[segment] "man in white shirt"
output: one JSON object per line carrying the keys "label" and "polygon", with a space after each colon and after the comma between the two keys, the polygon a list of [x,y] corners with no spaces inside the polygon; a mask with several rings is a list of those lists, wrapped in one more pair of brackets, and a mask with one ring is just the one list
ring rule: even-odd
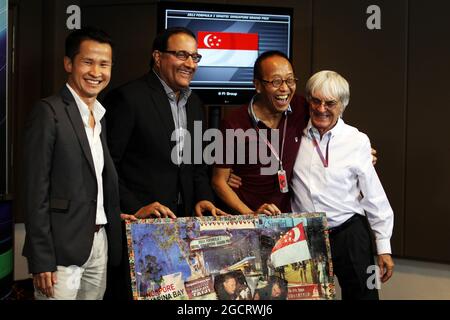
{"label": "man in white shirt", "polygon": [[374,264],[371,239],[368,222],[375,235],[381,281],[385,282],[392,276],[394,264],[391,255],[390,239],[393,227],[393,212],[373,165],[370,153],[371,147],[368,137],[356,129],[344,123],[341,116],[349,100],[349,86],[346,80],[334,71],[321,71],[312,76],[307,82],[306,93],[310,108],[310,120],[304,132],[294,168],[292,183],[292,208],[294,212],[325,212],[328,220],[334,271],[341,286],[343,299],[378,299],[378,292],[368,279],[373,274]]}
{"label": "man in white shirt", "polygon": [[106,273],[108,260],[113,265],[119,263],[121,255],[121,230],[117,174],[106,144],[104,116],[105,110],[97,100],[97,95],[109,84],[112,65],[112,42],[108,35],[99,29],[84,28],[73,32],[66,38],[64,66],[68,76],[67,83],[58,94],[41,100],[33,108],[26,123],[22,164],[22,177],[21,196],[23,200],[25,213],[26,238],[23,253],[27,258],[29,270],[33,275],[36,299],[102,299],[106,288]]}

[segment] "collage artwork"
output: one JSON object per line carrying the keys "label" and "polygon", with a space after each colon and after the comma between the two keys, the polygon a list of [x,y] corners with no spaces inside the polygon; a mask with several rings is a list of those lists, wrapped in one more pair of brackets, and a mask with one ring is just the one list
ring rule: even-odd
{"label": "collage artwork", "polygon": [[135,300],[269,300],[334,299],[335,293],[326,218],[324,213],[293,213],[274,216],[243,216],[164,219],[150,219],[127,222],[127,236],[133,294]]}

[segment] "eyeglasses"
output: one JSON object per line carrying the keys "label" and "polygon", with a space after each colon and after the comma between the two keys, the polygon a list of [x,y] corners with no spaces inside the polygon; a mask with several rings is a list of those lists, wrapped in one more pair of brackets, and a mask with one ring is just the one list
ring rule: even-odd
{"label": "eyeglasses", "polygon": [[169,53],[175,55],[177,59],[184,61],[188,60],[189,57],[191,57],[194,63],[198,63],[201,61],[202,55],[197,53],[192,53],[192,54],[184,50],[176,51],[164,50],[166,51],[160,51],[164,53]]}
{"label": "eyeglasses", "polygon": [[263,83],[269,83],[275,88],[279,88],[283,83],[284,82],[288,85],[286,86],[292,87],[295,85],[298,80],[297,78],[289,78],[285,80],[284,80],[280,78],[276,78],[271,81],[260,79]]}
{"label": "eyeglasses", "polygon": [[314,97],[310,97],[309,101],[314,107],[318,107],[322,106],[322,104],[329,110],[334,108],[337,106],[338,102],[338,101],[335,100],[323,101],[319,99]]}

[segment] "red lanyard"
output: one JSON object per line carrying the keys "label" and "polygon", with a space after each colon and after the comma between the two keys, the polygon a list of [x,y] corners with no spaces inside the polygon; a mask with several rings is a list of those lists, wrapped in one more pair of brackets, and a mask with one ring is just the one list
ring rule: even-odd
{"label": "red lanyard", "polygon": [[282,170],[283,170],[282,161],[284,149],[284,145],[286,133],[287,122],[288,118],[287,113],[286,114],[284,123],[283,134],[281,150],[281,158],[278,154],[273,146],[267,139],[264,135],[261,134],[257,125],[256,123],[255,128],[258,133],[261,137],[265,143],[270,149],[272,153],[279,162],[280,168]]}
{"label": "red lanyard", "polygon": [[328,167],[329,162],[328,159],[329,151],[329,147],[330,137],[327,143],[326,149],[326,153],[325,158],[323,155],[320,148],[319,144],[315,138],[313,132],[311,128],[310,131],[310,132],[314,146],[322,162],[324,167]]}

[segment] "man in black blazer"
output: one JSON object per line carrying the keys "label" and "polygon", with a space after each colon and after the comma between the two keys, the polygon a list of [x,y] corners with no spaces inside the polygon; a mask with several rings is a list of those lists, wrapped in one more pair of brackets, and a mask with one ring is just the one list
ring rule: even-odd
{"label": "man in black blazer", "polygon": [[[194,34],[186,28],[170,28],[159,34],[153,42],[152,69],[149,73],[110,92],[104,102],[107,109],[108,143],[119,177],[121,211],[139,218],[155,217],[200,216],[209,211],[213,216],[226,214],[213,205],[213,196],[206,167],[202,162],[194,161],[193,137],[195,125],[203,132],[203,113],[201,100],[190,90],[189,86],[201,57],[197,52],[197,43]],[[108,289],[105,297],[113,299],[131,299],[131,283],[128,265],[128,257],[124,252],[121,268],[112,268],[108,272]],[[122,242],[126,249],[126,238]],[[200,152],[204,151],[200,143]],[[187,135],[191,136],[190,144]]]}
{"label": "man in black blazer", "polygon": [[108,35],[98,29],[86,28],[71,33],[67,38],[64,66],[68,76],[67,82],[58,94],[41,100],[32,109],[25,127],[21,196],[24,202],[26,235],[23,253],[27,258],[29,270],[33,275],[36,299],[102,299],[106,285],[106,262],[117,265],[121,257],[121,229],[117,174],[106,143],[105,110],[96,99],[99,92],[106,87],[110,80],[112,61],[112,43]]}
{"label": "man in black blazer", "polygon": [[[189,85],[201,57],[197,52],[197,43],[194,35],[190,30],[183,28],[172,28],[164,31],[155,38],[153,48],[152,70],[142,77],[110,92],[106,99],[108,130],[108,144],[119,175],[119,183],[122,213],[134,214],[138,217],[159,216],[167,217],[201,215],[205,212],[210,212],[215,216],[223,213],[213,205],[213,195],[210,185],[206,166],[202,163],[195,163],[193,143],[195,121],[198,126],[203,125],[203,115],[202,104],[198,97],[190,90]],[[178,159],[185,158],[188,147],[191,155],[188,161],[178,163]],[[185,132],[192,137],[190,145]]]}

